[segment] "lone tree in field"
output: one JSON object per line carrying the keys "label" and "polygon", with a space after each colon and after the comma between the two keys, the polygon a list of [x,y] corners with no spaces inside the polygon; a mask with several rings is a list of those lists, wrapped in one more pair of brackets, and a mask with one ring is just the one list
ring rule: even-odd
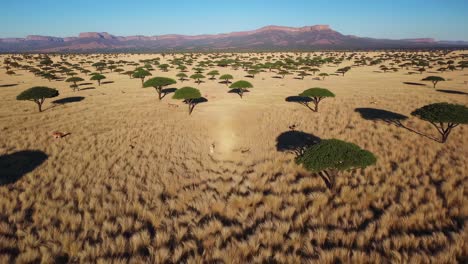
{"label": "lone tree in field", "polygon": [[185,79],[186,78],[188,77],[185,73],[181,72],[177,74],[176,76],[176,78],[177,76],[182,83]]}
{"label": "lone tree in field", "polygon": [[320,73],[319,76],[322,77],[322,80],[325,80],[326,77],[330,75],[326,73]]}
{"label": "lone tree in field", "polygon": [[72,77],[67,79],[66,78],[66,82],[70,82],[74,83],[70,86],[74,92],[76,88],[77,89],[79,90],[79,88],[77,84],[77,82],[80,82],[85,80],[79,77]]}
{"label": "lone tree in field", "polygon": [[219,79],[223,80],[224,81],[227,86],[230,82],[231,81],[228,81],[233,79],[233,76],[229,74],[223,74],[225,75],[221,75]]}
{"label": "lone tree in field", "polygon": [[158,94],[158,99],[161,100],[162,98],[162,91],[163,87],[174,84],[176,84],[176,81],[170,78],[164,77],[155,77],[146,81],[143,85],[144,88],[150,87],[154,87],[156,91]]}
{"label": "lone tree in field", "polygon": [[350,69],[352,68],[348,66],[346,67],[341,68],[336,71],[337,73],[341,73],[343,77]]}
{"label": "lone tree in field", "polygon": [[190,78],[195,80],[197,83],[198,84],[202,83],[201,82],[201,79],[205,78],[205,76],[199,73],[198,73],[191,75]]}
{"label": "lone tree in field", "polygon": [[202,97],[200,92],[198,89],[191,87],[182,87],[184,88],[177,89],[174,94],[172,98],[174,99],[183,100],[189,107],[189,115],[191,114],[198,100]]}
{"label": "lone tree in field", "polygon": [[241,98],[243,97],[243,93],[247,91],[248,88],[253,88],[253,86],[250,82],[242,80],[235,82],[228,87],[235,90],[237,94],[238,93]]}
{"label": "lone tree in field", "polygon": [[411,113],[411,114],[431,123],[437,130],[441,134],[441,138],[440,142],[445,143],[453,128],[454,128],[460,124],[468,124],[468,108],[462,105],[445,103],[433,103],[435,104],[430,104],[417,109]]}
{"label": "lone tree in field", "polygon": [[92,80],[96,80],[98,82],[98,86],[100,86],[101,82],[101,80],[106,79],[106,77],[104,75],[100,74],[95,74],[89,79]]}
{"label": "lone tree in field", "polygon": [[376,157],[371,152],[362,149],[357,145],[336,139],[321,140],[320,143],[307,147],[302,155],[296,158],[296,163],[302,164],[304,168],[312,172],[318,173],[324,180],[328,188],[334,188],[337,176],[339,171],[343,171],[366,167],[376,163]]}
{"label": "lone tree in field", "polygon": [[445,81],[445,79],[441,77],[437,76],[429,76],[421,80],[424,81],[431,81],[433,84],[433,88],[435,88],[437,83],[441,81]]}
{"label": "lone tree in field", "polygon": [[318,105],[322,99],[329,97],[335,97],[335,94],[328,90],[323,88],[319,88],[317,87],[315,88],[311,88],[303,91],[299,96],[312,98],[311,99],[314,104],[314,109],[311,108],[308,104],[309,103],[305,103],[306,107],[315,112],[318,112]]}
{"label": "lone tree in field", "polygon": [[26,90],[19,94],[16,98],[18,100],[27,100],[35,102],[38,106],[39,113],[40,112],[42,112],[42,105],[44,102],[46,98],[52,98],[58,96],[59,94],[58,90],[51,88],[39,86],[37,86]]}
{"label": "lone tree in field", "polygon": [[219,74],[218,70],[213,70],[209,72],[208,71],[207,75],[211,76],[210,80],[214,80],[216,75],[220,75]]}
{"label": "lone tree in field", "polygon": [[153,75],[150,72],[142,68],[140,68],[137,70],[132,74],[133,78],[140,78],[142,83],[142,88],[143,86],[145,77]]}
{"label": "lone tree in field", "polygon": [[253,77],[251,78],[255,78],[255,75],[261,72],[259,70],[251,69],[253,70],[248,70],[247,73]]}

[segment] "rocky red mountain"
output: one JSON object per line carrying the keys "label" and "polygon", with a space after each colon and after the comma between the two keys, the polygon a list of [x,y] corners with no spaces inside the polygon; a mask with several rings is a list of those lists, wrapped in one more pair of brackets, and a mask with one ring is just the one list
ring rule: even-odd
{"label": "rocky red mountain", "polygon": [[139,52],[202,51],[254,51],[295,50],[340,49],[364,49],[409,48],[455,48],[468,47],[468,42],[460,41],[439,41],[429,38],[407,39],[397,40],[366,38],[349,35],[344,35],[332,29],[327,25],[306,26],[297,28],[271,25],[256,30],[209,35],[198,35],[192,36],[175,34],[154,36],[115,36],[105,32],[89,32],[81,33],[76,37],[67,37],[63,38],[47,36],[30,35],[25,38],[6,38],[0,39],[0,52],[119,52],[128,51]]}

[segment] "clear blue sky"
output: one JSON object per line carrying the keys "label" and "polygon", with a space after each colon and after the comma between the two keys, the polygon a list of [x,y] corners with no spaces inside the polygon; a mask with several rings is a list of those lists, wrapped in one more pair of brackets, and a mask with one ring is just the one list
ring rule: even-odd
{"label": "clear blue sky", "polygon": [[267,25],[300,26],[320,24],[328,24],[334,29],[342,33],[366,37],[389,38],[397,39],[406,38],[433,37],[440,40],[468,40],[468,0],[336,0],[332,1],[318,0],[244,0],[220,0],[216,1],[206,0],[191,1],[185,0],[133,0],[2,0],[0,15],[0,37],[22,37],[33,34],[56,36],[74,36],[81,32],[93,31],[106,32],[116,35],[156,35],[173,33],[178,34],[211,34],[254,29]]}

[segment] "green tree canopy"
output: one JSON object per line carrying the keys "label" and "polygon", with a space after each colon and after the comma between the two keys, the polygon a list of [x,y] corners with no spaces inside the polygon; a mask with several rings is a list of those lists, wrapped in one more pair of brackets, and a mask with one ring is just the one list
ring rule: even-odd
{"label": "green tree canopy", "polygon": [[90,80],[94,80],[98,81],[98,84],[100,87],[101,81],[102,80],[107,78],[103,75],[101,74],[92,74],[92,78],[91,76]]}
{"label": "green tree canopy", "polygon": [[335,97],[335,94],[334,94],[330,91],[324,88],[314,87],[316,88],[311,88],[303,91],[299,96],[312,98],[311,99],[314,104],[314,109],[312,109],[306,102],[306,106],[310,109],[315,112],[318,112],[318,105],[320,101],[327,97]]}
{"label": "green tree canopy", "polygon": [[413,111],[411,114],[431,123],[435,127],[442,137],[440,141],[441,143],[445,143],[453,128],[454,128],[460,124],[468,124],[468,108],[464,105],[444,103],[435,103],[433,104],[426,105]]}
{"label": "green tree canopy", "polygon": [[199,85],[201,83],[201,79],[205,78],[205,76],[199,73],[196,73],[192,75],[191,74],[190,78],[196,80],[196,81]]}
{"label": "green tree canopy", "polygon": [[174,94],[172,98],[174,99],[183,100],[189,107],[189,115],[191,114],[194,108],[197,103],[197,99],[201,98],[202,97],[200,92],[198,89],[191,87],[182,87],[184,88],[177,89]]}
{"label": "green tree canopy", "polygon": [[376,163],[376,157],[371,152],[362,149],[358,146],[354,144],[336,139],[321,140],[320,143],[307,147],[302,155],[296,158],[296,163],[301,164],[308,170],[312,172],[319,172],[329,187],[333,187],[335,183],[335,178],[338,171],[351,170],[349,169],[364,168]]}
{"label": "green tree canopy", "polygon": [[142,88],[143,86],[145,77],[153,75],[150,72],[142,68],[140,68],[137,70],[132,74],[133,78],[140,78],[142,83]]}
{"label": "green tree canopy", "polygon": [[215,76],[218,75],[219,75],[219,74],[218,70],[213,70],[209,72],[208,71],[207,75],[211,76],[211,79],[215,79]]}
{"label": "green tree canopy", "polygon": [[241,98],[243,97],[243,93],[249,88],[253,88],[253,85],[249,82],[244,80],[240,80],[240,81],[235,82],[229,86],[229,88],[234,89],[235,89],[237,93],[238,93]]}
{"label": "green tree canopy", "polygon": [[66,82],[71,82],[74,84],[71,86],[73,89],[74,92],[76,88],[77,89],[79,90],[79,88],[77,84],[77,82],[80,82],[85,80],[79,77],[71,77],[67,79],[66,78]]}
{"label": "green tree canopy", "polygon": [[151,87],[155,88],[155,89],[158,94],[158,99],[161,100],[162,98],[162,88],[169,85],[176,84],[177,82],[173,79],[165,77],[154,77],[144,82],[143,86],[144,88]]}
{"label": "green tree canopy", "polygon": [[28,89],[20,93],[16,98],[18,100],[27,100],[35,102],[38,106],[38,108],[39,112],[42,112],[42,105],[46,98],[52,98],[58,96],[59,94],[58,90],[52,88],[40,86],[36,86]]}
{"label": "green tree canopy", "polygon": [[223,80],[227,86],[229,84],[229,80],[232,80],[233,78],[233,76],[229,74],[224,74],[220,76],[219,79]]}
{"label": "green tree canopy", "polygon": [[437,83],[441,81],[445,81],[445,79],[441,77],[437,76],[429,76],[421,80],[424,81],[431,81],[433,84],[433,88],[435,88]]}

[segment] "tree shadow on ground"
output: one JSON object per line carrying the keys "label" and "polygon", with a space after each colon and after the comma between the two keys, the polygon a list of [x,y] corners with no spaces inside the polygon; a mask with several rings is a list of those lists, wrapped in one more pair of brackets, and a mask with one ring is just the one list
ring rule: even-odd
{"label": "tree shadow on ground", "polygon": [[446,93],[453,94],[468,95],[468,93],[460,91],[452,90],[443,90],[439,89],[435,91]]}
{"label": "tree shadow on ground", "polygon": [[21,177],[30,172],[43,163],[48,157],[45,153],[41,151],[30,150],[26,150],[0,156],[0,186],[9,184],[14,183],[20,179]]}
{"label": "tree shadow on ground", "polygon": [[393,112],[381,109],[371,108],[356,108],[355,111],[359,113],[363,119],[375,121],[381,120],[382,121],[393,124],[399,127],[403,126],[401,122],[402,121],[408,119],[408,116]]}
{"label": "tree shadow on ground", "polygon": [[97,88],[93,87],[84,87],[86,88],[81,88],[80,91],[85,90],[92,90]]}
{"label": "tree shadow on ground", "polygon": [[407,116],[397,113],[381,109],[371,108],[356,108],[354,111],[359,113],[363,119],[374,121],[383,121],[390,124],[393,124],[398,127],[403,128],[409,131],[425,137],[438,142],[440,141],[428,135],[422,133],[404,125],[401,122],[409,118]]}
{"label": "tree shadow on ground", "polygon": [[52,101],[52,103],[59,104],[64,104],[76,102],[79,102],[85,99],[85,97],[81,96],[75,96],[73,97],[68,97]]}
{"label": "tree shadow on ground", "polygon": [[[229,90],[228,93],[234,93],[239,95],[240,96],[241,96],[240,89],[236,88]],[[250,92],[249,90],[245,90],[244,89],[243,94]]]}
{"label": "tree shadow on ground", "polygon": [[300,96],[288,96],[290,97],[286,97],[285,100],[287,102],[292,102],[300,104],[304,106],[313,111],[313,109],[309,106],[309,102],[313,101],[312,100],[310,97]]}
{"label": "tree shadow on ground", "polygon": [[104,81],[106,82],[101,82],[102,85],[106,84],[110,84],[115,82],[113,81]]}
{"label": "tree shadow on ground", "polygon": [[425,86],[427,85],[423,83],[411,82],[404,82],[402,83],[408,85],[421,86]]}
{"label": "tree shadow on ground", "polygon": [[9,87],[17,86],[19,84],[2,84],[4,85],[0,85],[0,88]]}
{"label": "tree shadow on ground", "polygon": [[94,83],[88,82],[86,83],[81,83],[77,85],[79,86],[91,85]]}
{"label": "tree shadow on ground", "polygon": [[229,81],[221,81],[217,83],[227,85],[233,83]]}
{"label": "tree shadow on ground", "polygon": [[302,131],[291,130],[281,133],[276,139],[276,147],[277,151],[282,152],[290,152],[298,156],[302,155],[306,148],[309,146],[316,144],[320,142],[320,138],[312,134],[307,133]]}
{"label": "tree shadow on ground", "polygon": [[165,97],[167,95],[171,93],[173,93],[178,89],[176,88],[166,88],[161,90],[161,95],[162,93],[161,99]]}

